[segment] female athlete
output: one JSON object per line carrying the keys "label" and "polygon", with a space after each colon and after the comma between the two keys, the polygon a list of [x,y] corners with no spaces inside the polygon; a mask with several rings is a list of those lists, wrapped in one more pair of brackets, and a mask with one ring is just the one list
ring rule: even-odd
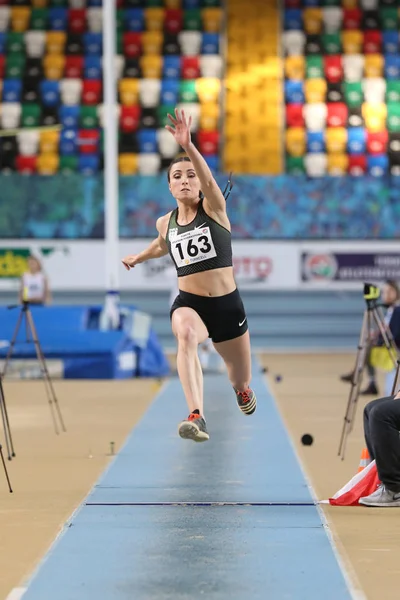
{"label": "female athlete", "polygon": [[235,391],[238,405],[242,412],[247,415],[254,413],[256,406],[256,396],[249,386],[251,378],[251,356],[250,341],[246,313],[233,274],[231,234],[225,199],[204,159],[191,142],[191,116],[187,121],[184,111],[175,109],[175,117],[168,115],[172,126],[165,126],[185,152],[186,156],[176,158],[169,167],[168,174],[169,188],[177,203],[177,208],[157,220],[156,226],[159,235],[147,249],[136,255],[128,255],[122,261],[127,270],[145,261],[170,254],[175,264],[179,281],[179,293],[171,308],[172,329],[178,343],[177,368],[190,413],[188,417],[179,424],[178,433],[183,438],[201,442],[209,439],[203,408],[203,376],[198,356],[198,346],[209,336],[212,340],[215,348],[225,363],[230,381]]}

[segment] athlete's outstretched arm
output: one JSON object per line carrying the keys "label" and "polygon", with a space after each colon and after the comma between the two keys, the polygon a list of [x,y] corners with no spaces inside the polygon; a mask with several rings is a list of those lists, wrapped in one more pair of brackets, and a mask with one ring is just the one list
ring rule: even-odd
{"label": "athlete's outstretched arm", "polygon": [[200,181],[201,189],[212,210],[216,212],[226,212],[226,201],[204,158],[191,142],[190,128],[192,120],[191,116],[187,121],[184,110],[179,111],[175,108],[175,117],[168,115],[173,127],[167,125],[166,128],[173,136],[186,153],[192,162],[197,175]]}
{"label": "athlete's outstretched arm", "polygon": [[161,234],[160,229],[162,225],[163,219],[162,217],[157,220],[157,228],[159,231],[159,236],[154,240],[151,243],[145,250],[136,255],[129,255],[122,259],[122,262],[127,270],[129,270],[138,264],[142,263],[150,259],[159,258],[168,254],[168,247],[166,243]]}

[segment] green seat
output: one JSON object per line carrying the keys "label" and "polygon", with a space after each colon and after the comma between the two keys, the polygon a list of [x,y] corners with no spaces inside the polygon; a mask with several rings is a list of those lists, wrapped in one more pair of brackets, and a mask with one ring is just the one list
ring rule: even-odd
{"label": "green seat", "polygon": [[32,127],[39,126],[40,122],[41,110],[39,104],[33,103],[22,104],[21,117],[21,127]]}
{"label": "green seat", "polygon": [[198,100],[197,92],[196,87],[196,80],[181,80],[179,84],[179,102],[197,102]]}
{"label": "green seat", "polygon": [[53,7],[67,7],[68,5],[68,1],[66,0],[50,0],[50,5]]}
{"label": "green seat", "polygon": [[31,14],[30,30],[35,30],[44,31],[47,29],[48,21],[48,8],[33,8]]}
{"label": "green seat", "polygon": [[117,9],[116,14],[116,20],[117,32],[122,32],[124,29],[124,11],[121,9]]}
{"label": "green seat", "polygon": [[341,36],[338,32],[336,33],[326,33],[322,35],[322,42],[325,54],[329,55],[333,55],[340,54],[342,49],[341,42]]}
{"label": "green seat", "polygon": [[7,34],[6,49],[6,54],[20,54],[24,53],[25,48],[24,39],[24,34],[19,32],[10,32]]}
{"label": "green seat", "polygon": [[220,7],[221,5],[221,4],[220,0],[202,0],[201,5],[203,8],[214,7]]}
{"label": "green seat", "polygon": [[175,106],[174,104],[168,105],[162,105],[158,106],[157,111],[158,120],[160,128],[165,126],[166,125],[171,125],[171,123],[167,116],[169,112],[169,114],[174,115]]}
{"label": "green seat", "polygon": [[23,77],[26,59],[24,54],[11,54],[6,57],[5,74],[5,78],[17,79],[21,79]]}
{"label": "green seat", "polygon": [[400,132],[400,104],[391,102],[387,104],[387,119],[388,131],[392,133]]}
{"label": "green seat", "polygon": [[292,175],[297,175],[304,174],[305,172],[304,159],[303,157],[287,156],[286,159],[286,172]]}
{"label": "green seat", "polygon": [[162,7],[163,5],[163,1],[161,0],[145,0],[144,5],[145,3],[145,7]]}
{"label": "green seat", "polygon": [[385,31],[386,30],[398,30],[398,9],[394,7],[384,7],[379,9],[379,12],[381,24],[381,29]]}
{"label": "green seat", "polygon": [[183,30],[190,31],[202,31],[202,26],[201,9],[188,9],[184,11],[183,22]]}
{"label": "green seat", "polygon": [[61,154],[60,158],[59,167],[59,172],[66,173],[70,173],[75,172],[77,171],[78,163],[78,157],[76,156],[62,156]]}
{"label": "green seat", "polygon": [[80,109],[80,116],[79,120],[81,128],[86,129],[92,129],[98,127],[97,106],[90,106],[82,105]]}
{"label": "green seat", "polygon": [[306,57],[306,78],[308,79],[323,78],[324,76],[323,60],[321,55],[311,55]]}
{"label": "green seat", "polygon": [[394,102],[400,102],[400,80],[387,80],[386,85],[386,101],[387,103]]}
{"label": "green seat", "polygon": [[338,6],[342,6],[342,4],[341,0],[322,0],[321,2],[321,6],[326,7]]}
{"label": "green seat", "polygon": [[361,106],[363,102],[363,96],[362,81],[356,82],[345,82],[344,89],[345,100],[347,105],[352,108]]}

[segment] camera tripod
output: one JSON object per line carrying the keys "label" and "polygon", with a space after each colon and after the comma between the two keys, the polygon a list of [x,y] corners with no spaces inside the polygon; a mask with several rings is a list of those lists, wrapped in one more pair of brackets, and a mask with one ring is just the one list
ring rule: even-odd
{"label": "camera tripod", "polygon": [[355,368],[354,368],[349,397],[339,447],[338,454],[344,461],[347,438],[353,429],[356,407],[360,391],[362,376],[366,361],[368,349],[372,346],[372,339],[373,323],[377,326],[381,337],[391,359],[393,363],[393,370],[397,367],[397,371],[393,387],[393,391],[396,388],[398,376],[398,353],[393,337],[390,330],[386,325],[382,313],[381,307],[378,303],[380,292],[379,288],[370,283],[364,283],[364,298],[366,302],[366,308],[364,312],[362,324],[357,351]]}
{"label": "camera tripod", "polygon": [[[5,361],[3,369],[0,378],[5,376],[9,362],[15,346],[18,334],[25,317],[26,339],[27,342],[33,342],[38,360],[44,380],[47,395],[54,427],[56,434],[59,434],[61,428],[65,433],[66,429],[58,402],[42,349],[38,337],[36,329],[30,309],[29,302],[23,301],[20,313]],[[5,401],[3,392],[1,398],[0,402],[2,409],[2,415],[4,414],[3,422],[8,433],[6,433],[7,449],[11,450],[12,455],[15,456],[14,450],[12,444],[12,440]],[[9,306],[9,310],[17,307],[15,306]],[[59,426],[57,422],[57,416],[59,421],[60,427]]]}

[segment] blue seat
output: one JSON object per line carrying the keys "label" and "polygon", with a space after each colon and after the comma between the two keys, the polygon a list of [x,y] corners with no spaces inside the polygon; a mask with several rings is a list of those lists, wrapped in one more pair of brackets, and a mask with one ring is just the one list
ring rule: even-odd
{"label": "blue seat", "polygon": [[124,13],[124,23],[126,31],[137,32],[141,32],[145,29],[144,10],[143,8],[127,8]]}
{"label": "blue seat", "polygon": [[307,137],[306,141],[307,145],[307,153],[321,153],[325,151],[325,139],[323,131],[307,131]]}
{"label": "blue seat", "polygon": [[138,135],[139,151],[141,153],[158,153],[157,134],[157,129],[142,129],[138,131]]}
{"label": "blue seat", "polygon": [[78,146],[77,142],[78,138],[78,130],[70,128],[68,129],[63,129],[61,130],[59,146],[60,151],[60,155],[69,156],[74,156],[78,154]]}
{"label": "blue seat", "polygon": [[302,9],[284,9],[284,30],[302,30],[303,28]]}
{"label": "blue seat", "polygon": [[42,104],[46,106],[57,106],[60,101],[60,94],[59,81],[49,80],[42,80],[39,85],[40,89]]}
{"label": "blue seat", "polygon": [[3,89],[2,96],[3,102],[20,102],[21,98],[22,85],[22,81],[19,79],[4,79],[3,82]]}
{"label": "blue seat", "polygon": [[85,55],[100,56],[102,55],[102,33],[98,33],[88,32],[83,35],[84,53]]}
{"label": "blue seat", "polygon": [[102,7],[103,1],[104,0],[87,0],[87,6],[90,7]]}
{"label": "blue seat", "polygon": [[166,79],[180,79],[181,61],[181,56],[167,55],[165,57],[164,55],[162,76]]}
{"label": "blue seat", "polygon": [[393,80],[396,79],[400,79],[400,54],[386,54],[385,56],[384,75],[385,79]]}
{"label": "blue seat", "polygon": [[201,0],[183,0],[183,8],[186,9],[193,9],[200,8],[201,6]]}
{"label": "blue seat", "polygon": [[102,78],[102,71],[101,56],[85,56],[84,61],[84,79],[93,79],[97,80]]}
{"label": "blue seat", "polygon": [[357,154],[361,154],[365,153],[366,149],[366,130],[362,127],[357,127],[351,128],[351,126],[348,130],[347,150],[350,155]]}
{"label": "blue seat", "polygon": [[220,37],[218,33],[214,33],[204,32],[202,36],[201,49],[200,53],[204,55],[205,54],[219,54]]}
{"label": "blue seat", "polygon": [[382,50],[384,54],[397,54],[399,50],[399,36],[398,31],[393,31],[384,31],[382,37],[382,46],[383,46]]}
{"label": "blue seat", "polygon": [[63,31],[67,30],[68,13],[68,9],[63,7],[50,7],[48,13],[49,25],[49,29],[55,31]]}
{"label": "blue seat", "polygon": [[311,7],[319,7],[320,5],[320,4],[319,0],[303,0],[302,5],[304,8]]}
{"label": "blue seat", "polygon": [[367,155],[367,170],[368,174],[372,175],[377,177],[386,175],[388,171],[389,163],[388,154],[381,154],[379,155]]}
{"label": "blue seat", "polygon": [[178,79],[163,79],[161,86],[160,100],[160,104],[166,105],[170,104],[174,105],[178,103],[179,95],[179,85],[180,83]]}
{"label": "blue seat", "polygon": [[72,106],[62,105],[59,110],[59,117],[60,123],[64,126],[62,127],[68,128],[77,129],[79,124],[80,106],[76,105]]}
{"label": "blue seat", "polygon": [[0,32],[0,54],[4,54],[5,50],[6,42],[6,33],[2,32]]}
{"label": "blue seat", "polygon": [[217,173],[219,170],[219,156],[217,155],[209,155],[204,157],[208,166],[213,173]]}
{"label": "blue seat", "polygon": [[100,155],[96,154],[81,154],[78,159],[78,172],[85,175],[90,175],[94,174],[98,172],[100,167]]}
{"label": "blue seat", "polygon": [[303,104],[305,101],[303,81],[287,80],[285,82],[285,102],[288,104]]}

